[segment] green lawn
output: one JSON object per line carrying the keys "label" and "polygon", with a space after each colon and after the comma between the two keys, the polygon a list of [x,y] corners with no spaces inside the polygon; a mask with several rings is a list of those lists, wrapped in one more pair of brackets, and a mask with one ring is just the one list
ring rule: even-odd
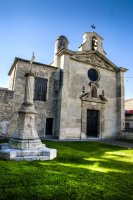
{"label": "green lawn", "polygon": [[103,144],[95,142],[54,142],[46,141],[45,144],[49,147],[56,148],[58,151],[58,156],[55,160],[51,161],[35,161],[29,162],[23,161],[19,162],[11,161],[4,161],[0,160],[0,200],[6,199],[13,200],[24,200],[22,199],[31,200],[70,200],[68,199],[76,200],[80,199],[85,200],[133,200],[133,149],[126,149]]}

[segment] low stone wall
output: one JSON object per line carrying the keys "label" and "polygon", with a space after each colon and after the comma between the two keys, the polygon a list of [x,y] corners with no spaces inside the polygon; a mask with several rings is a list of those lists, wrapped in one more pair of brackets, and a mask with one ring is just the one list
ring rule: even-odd
{"label": "low stone wall", "polygon": [[133,132],[130,132],[122,131],[121,136],[122,139],[133,139]]}
{"label": "low stone wall", "polygon": [[11,117],[12,113],[12,109],[13,97],[14,92],[9,90],[5,88],[0,88],[0,136],[3,137],[9,137],[8,133],[9,131],[8,132]]}

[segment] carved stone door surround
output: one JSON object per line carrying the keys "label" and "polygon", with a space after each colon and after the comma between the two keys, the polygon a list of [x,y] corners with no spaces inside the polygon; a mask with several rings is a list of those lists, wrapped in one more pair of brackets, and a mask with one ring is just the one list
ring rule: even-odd
{"label": "carved stone door surround", "polygon": [[102,134],[104,131],[104,112],[107,100],[101,95],[100,94],[98,98],[92,98],[89,93],[88,93],[81,95],[81,139],[87,138],[87,110],[95,110],[99,111],[98,128],[98,138],[102,138]]}

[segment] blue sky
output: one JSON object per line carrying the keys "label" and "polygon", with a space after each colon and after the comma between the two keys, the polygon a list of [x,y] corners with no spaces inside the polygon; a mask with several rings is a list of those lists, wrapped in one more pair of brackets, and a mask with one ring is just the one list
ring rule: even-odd
{"label": "blue sky", "polygon": [[103,48],[107,53],[107,57],[118,66],[128,68],[129,70],[125,75],[125,94],[126,98],[133,98],[133,57],[133,24],[132,26],[133,18],[133,0],[59,0],[0,0],[0,87],[8,87],[8,72],[15,57],[18,57],[26,59],[30,59],[33,51],[35,51],[36,61],[48,64],[53,60],[54,44],[56,37],[63,34],[69,39],[69,49],[73,50],[77,50],[78,46],[82,43],[82,35],[84,32],[91,31],[90,25],[94,23],[96,26],[96,32],[104,38]]}

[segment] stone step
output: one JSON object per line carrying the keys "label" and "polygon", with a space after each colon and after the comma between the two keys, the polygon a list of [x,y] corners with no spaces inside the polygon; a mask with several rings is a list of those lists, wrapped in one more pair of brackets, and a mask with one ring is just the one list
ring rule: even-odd
{"label": "stone step", "polygon": [[21,156],[23,157],[16,157],[15,160],[18,161],[26,160],[27,161],[41,160],[50,160],[50,157],[48,156],[23,156],[25,157]]}
{"label": "stone step", "polygon": [[55,158],[56,158],[57,154],[57,150],[56,149],[46,148],[46,147],[38,149],[27,149],[29,150],[25,149],[26,150],[14,149],[10,148],[9,144],[1,144],[0,157],[1,158],[7,160],[18,160],[16,161],[25,160],[31,161],[34,160],[51,160]]}
{"label": "stone step", "polygon": [[32,151],[33,150],[29,151],[21,151],[19,152],[18,150],[17,155],[17,157],[21,157],[25,156],[23,157],[30,156],[49,156],[50,154],[50,152],[48,151],[37,151],[39,150],[35,151],[36,150]]}

